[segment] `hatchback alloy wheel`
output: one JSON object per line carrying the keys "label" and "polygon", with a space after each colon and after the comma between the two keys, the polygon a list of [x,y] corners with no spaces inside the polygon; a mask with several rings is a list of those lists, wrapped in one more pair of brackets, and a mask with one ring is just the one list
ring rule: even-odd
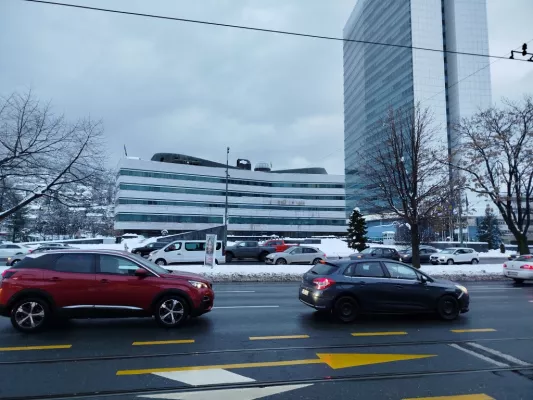
{"label": "hatchback alloy wheel", "polygon": [[188,316],[188,309],[186,304],[184,300],[177,296],[170,296],[172,297],[167,297],[158,303],[158,304],[155,316],[158,323],[163,326],[171,328],[179,326]]}
{"label": "hatchback alloy wheel", "polygon": [[335,302],[334,309],[334,313],[337,318],[341,321],[346,323],[353,322],[357,317],[359,308],[356,300],[349,296],[345,296],[340,298]]}
{"label": "hatchback alloy wheel", "polygon": [[281,258],[277,259],[275,263],[279,265],[283,265],[287,264],[287,262],[284,258]]}
{"label": "hatchback alloy wheel", "polygon": [[47,305],[42,299],[26,299],[19,302],[13,307],[11,315],[11,321],[13,326],[20,331],[29,333],[32,332],[36,332],[43,329],[48,319],[49,309]]}
{"label": "hatchback alloy wheel", "polygon": [[441,298],[438,303],[437,310],[440,317],[445,320],[453,320],[457,318],[460,313],[459,306],[458,302],[456,298],[452,296],[446,295]]}

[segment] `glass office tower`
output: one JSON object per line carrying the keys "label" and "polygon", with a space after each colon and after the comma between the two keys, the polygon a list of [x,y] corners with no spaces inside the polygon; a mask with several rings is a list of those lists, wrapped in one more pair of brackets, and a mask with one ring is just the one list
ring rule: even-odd
{"label": "glass office tower", "polygon": [[[362,183],[357,170],[365,167],[356,155],[360,152],[370,152],[384,143],[383,133],[378,127],[389,109],[409,108],[420,102],[421,106],[431,108],[435,124],[440,133],[440,140],[451,148],[459,144],[450,125],[455,121],[473,114],[479,109],[488,107],[491,103],[490,71],[487,57],[446,54],[443,50],[488,54],[488,41],[486,0],[359,0],[344,28],[344,39],[395,44],[401,47],[395,47],[349,42],[344,42],[344,84],[345,134],[344,138],[345,160],[346,206],[348,215],[357,206],[365,213],[372,213],[360,203]],[[410,47],[435,49],[439,51],[416,50]]]}

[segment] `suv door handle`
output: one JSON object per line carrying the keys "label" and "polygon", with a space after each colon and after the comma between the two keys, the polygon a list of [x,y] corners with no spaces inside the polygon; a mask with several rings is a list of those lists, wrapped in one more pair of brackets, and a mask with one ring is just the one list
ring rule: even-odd
{"label": "suv door handle", "polygon": [[107,279],[102,279],[101,278],[100,283],[104,283],[105,284],[109,283],[109,280]]}
{"label": "suv door handle", "polygon": [[58,277],[53,277],[48,280],[50,281],[58,281],[62,280]]}

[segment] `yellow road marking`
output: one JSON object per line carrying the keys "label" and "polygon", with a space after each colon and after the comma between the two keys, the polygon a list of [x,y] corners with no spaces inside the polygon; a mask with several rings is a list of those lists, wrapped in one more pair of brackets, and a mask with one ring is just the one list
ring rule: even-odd
{"label": "yellow road marking", "polygon": [[384,336],[403,335],[407,335],[407,332],[403,332],[397,331],[399,332],[364,332],[352,333],[351,335],[355,337],[374,336]]}
{"label": "yellow road marking", "polygon": [[460,395],[444,396],[430,397],[416,398],[402,399],[405,400],[495,400],[494,398],[489,396],[485,394],[472,394],[470,395]]}
{"label": "yellow road marking", "polygon": [[194,371],[216,369],[234,369],[291,366],[298,365],[321,364],[326,364],[333,369],[337,369],[406,360],[410,360],[434,357],[437,355],[398,354],[342,354],[337,353],[331,354],[320,354],[316,354],[318,359],[293,360],[283,361],[248,363],[211,365],[199,366],[175,367],[132,370],[121,370],[117,371],[116,375],[134,375],[169,372],[173,372]]}
{"label": "yellow road marking", "polygon": [[11,347],[0,347],[0,352],[3,351],[21,351],[40,350],[44,350],[65,349],[69,349],[73,346],[69,344],[70,345],[55,345],[33,346]]}
{"label": "yellow road marking", "polygon": [[490,328],[485,328],[481,329],[463,329],[451,330],[451,332],[458,333],[466,333],[473,332],[471,333],[482,332],[494,332],[497,330]]}
{"label": "yellow road marking", "polygon": [[134,346],[155,345],[178,344],[186,344],[195,343],[195,340],[168,340],[164,341],[154,341],[134,342],[131,344]]}
{"label": "yellow road marking", "polygon": [[271,336],[253,337],[249,337],[249,340],[268,340],[287,339],[306,339],[310,337],[307,335],[287,335],[285,336]]}

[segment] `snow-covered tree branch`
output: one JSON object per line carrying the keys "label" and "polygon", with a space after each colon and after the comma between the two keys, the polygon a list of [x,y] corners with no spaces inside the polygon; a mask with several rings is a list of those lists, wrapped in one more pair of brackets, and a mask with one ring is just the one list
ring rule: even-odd
{"label": "snow-covered tree branch", "polygon": [[65,196],[64,189],[70,184],[90,184],[103,169],[105,162],[105,155],[103,151],[103,130],[100,122],[93,121],[89,118],[81,119],[71,124],[62,116],[55,116],[49,104],[43,104],[34,98],[30,90],[26,93],[15,93],[4,99],[0,99],[0,182],[24,179],[26,195],[22,200],[8,208],[0,210],[0,222],[39,198],[46,196],[55,198],[61,202]]}

